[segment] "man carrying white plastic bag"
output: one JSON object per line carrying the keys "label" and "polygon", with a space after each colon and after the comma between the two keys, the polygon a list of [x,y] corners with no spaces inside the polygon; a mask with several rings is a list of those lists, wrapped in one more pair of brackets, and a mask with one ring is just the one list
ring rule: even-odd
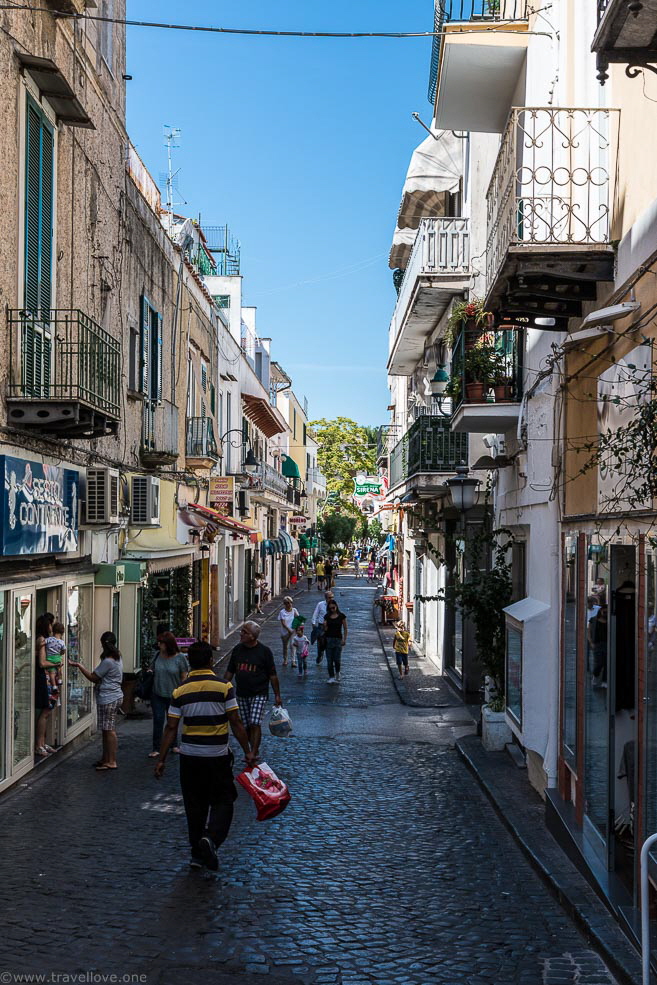
{"label": "man carrying white plastic bag", "polygon": [[274,707],[269,721],[269,729],[272,735],[279,737],[287,737],[291,734],[293,729],[291,720],[288,711],[281,707]]}

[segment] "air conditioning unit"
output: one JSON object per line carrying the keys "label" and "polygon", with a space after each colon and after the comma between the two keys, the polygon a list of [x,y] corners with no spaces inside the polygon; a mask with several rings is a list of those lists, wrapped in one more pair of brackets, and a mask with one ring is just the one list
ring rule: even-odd
{"label": "air conditioning unit", "polygon": [[120,476],[118,470],[106,468],[87,468],[86,476],[85,524],[90,525],[118,525],[120,518]]}
{"label": "air conditioning unit", "polygon": [[136,475],[132,477],[131,500],[131,524],[135,526],[157,526],[160,522],[160,482],[159,478],[147,475]]}

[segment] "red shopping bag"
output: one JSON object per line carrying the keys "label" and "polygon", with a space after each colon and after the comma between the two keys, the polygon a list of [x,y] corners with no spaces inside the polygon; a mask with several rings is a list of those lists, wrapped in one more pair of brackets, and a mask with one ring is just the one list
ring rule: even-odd
{"label": "red shopping bag", "polygon": [[285,783],[279,779],[271,768],[264,762],[255,767],[245,770],[236,777],[237,782],[248,792],[256,804],[258,821],[263,821],[274,817],[281,813],[291,800],[291,796]]}

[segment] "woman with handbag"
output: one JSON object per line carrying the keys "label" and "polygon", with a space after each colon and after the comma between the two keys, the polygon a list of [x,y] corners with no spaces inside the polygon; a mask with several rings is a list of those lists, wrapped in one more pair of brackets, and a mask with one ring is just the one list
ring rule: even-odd
{"label": "woman with handbag", "polygon": [[[152,750],[149,754],[150,759],[159,755],[163,731],[173,692],[187,677],[189,672],[189,664],[186,656],[180,652],[176,639],[171,632],[164,632],[158,638],[159,653],[152,666],[153,680],[153,687],[151,697],[151,704],[153,717]],[[176,746],[173,751],[178,751]]]}

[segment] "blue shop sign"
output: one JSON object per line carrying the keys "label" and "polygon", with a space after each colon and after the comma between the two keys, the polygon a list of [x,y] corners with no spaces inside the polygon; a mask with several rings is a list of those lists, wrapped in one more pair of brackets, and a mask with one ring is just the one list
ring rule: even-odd
{"label": "blue shop sign", "polygon": [[29,461],[9,456],[0,456],[0,474],[3,478],[2,511],[1,525],[2,535],[1,555],[6,556],[68,553],[78,549],[79,476],[77,471]]}

